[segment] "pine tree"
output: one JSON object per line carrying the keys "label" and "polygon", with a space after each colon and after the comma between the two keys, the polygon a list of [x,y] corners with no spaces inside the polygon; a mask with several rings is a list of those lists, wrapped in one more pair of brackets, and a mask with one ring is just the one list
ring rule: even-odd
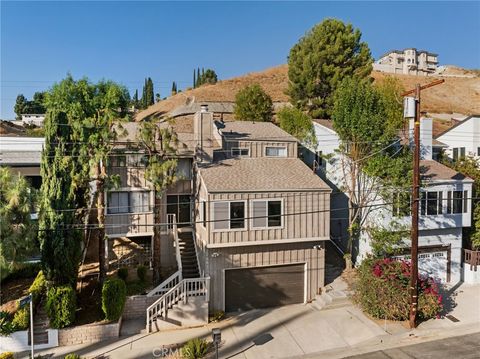
{"label": "pine tree", "polygon": [[133,97],[132,104],[135,108],[138,108],[140,104],[139,105],[138,93],[138,89],[136,89]]}

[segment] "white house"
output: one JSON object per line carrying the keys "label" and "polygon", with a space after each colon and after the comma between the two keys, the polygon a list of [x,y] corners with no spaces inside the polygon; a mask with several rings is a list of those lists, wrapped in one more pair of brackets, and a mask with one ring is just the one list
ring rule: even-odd
{"label": "white house", "polygon": [[443,143],[447,146],[445,152],[448,157],[454,160],[470,155],[480,159],[480,115],[472,115],[457,123],[453,126],[435,137],[435,139]]}
{"label": "white house", "polygon": [[45,114],[22,114],[22,123],[25,124],[30,125],[34,125],[38,127],[42,127],[45,119]]}
{"label": "white house", "polygon": [[[419,271],[430,274],[445,283],[454,284],[462,280],[462,228],[471,226],[471,199],[473,180],[433,160],[432,123],[432,119],[422,119],[421,175],[422,179],[419,233]],[[331,197],[331,238],[340,246],[345,248],[348,237],[348,197],[341,192],[347,180],[341,165],[342,159],[337,150],[340,144],[339,138],[333,128],[331,120],[314,120],[314,126],[318,144],[315,152],[306,157],[306,161],[312,163],[317,173],[336,189]],[[378,192],[372,194],[369,205],[376,206],[370,209],[364,225],[394,230],[399,228],[411,230],[411,217],[409,207],[409,193],[405,194],[407,198],[406,205],[402,206],[396,201],[387,203]],[[371,250],[368,233],[363,233],[359,243],[354,243],[354,252],[357,262],[362,260]],[[398,253],[398,257],[408,257],[408,250],[404,253]],[[400,198],[401,194],[397,194],[396,198]]]}

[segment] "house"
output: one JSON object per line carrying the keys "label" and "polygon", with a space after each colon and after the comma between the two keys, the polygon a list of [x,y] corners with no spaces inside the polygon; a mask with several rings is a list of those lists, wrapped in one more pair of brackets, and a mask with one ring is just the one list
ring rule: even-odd
{"label": "house", "polygon": [[455,161],[466,156],[472,156],[476,158],[480,158],[480,115],[473,115],[467,117],[461,121],[457,121],[456,124],[436,136],[434,140],[439,141],[445,144],[445,154],[451,159]]}
{"label": "house", "polygon": [[437,70],[438,62],[438,55],[424,50],[418,50],[415,48],[408,48],[403,50],[393,50],[381,56],[373,65],[373,69],[378,71],[397,74],[418,75],[428,76]]}
{"label": "house", "polygon": [[[423,118],[421,136],[421,175],[422,179],[419,232],[419,271],[432,275],[440,281],[454,285],[462,279],[462,229],[471,225],[471,201],[473,180],[433,160],[432,120]],[[314,128],[319,143],[315,151],[306,160],[315,164],[316,172],[340,192],[345,180],[341,166],[340,154],[335,150],[339,148],[340,140],[329,120],[314,120]],[[369,205],[376,206],[369,213],[365,223],[365,227],[377,227],[394,231],[400,229],[409,230],[411,223],[409,193],[397,193],[393,202],[387,202],[378,192],[374,192]],[[331,198],[331,237],[341,246],[346,247],[348,222],[348,196],[340,193]],[[371,250],[369,233],[363,233],[359,243],[354,244],[355,258],[360,262]],[[408,253],[398,253],[397,257],[408,257]]]}
{"label": "house", "polygon": [[[140,257],[147,258],[153,269],[160,273],[160,283],[147,295],[157,299],[147,310],[147,328],[151,329],[176,312],[170,308],[181,305],[179,298],[201,296],[210,310],[235,311],[311,301],[324,285],[325,240],[329,240],[329,227],[330,187],[310,170],[298,157],[298,145],[297,140],[273,124],[244,121],[224,122],[204,105],[187,126],[185,121],[170,124],[180,140],[177,149],[179,180],[167,190],[160,200],[155,203],[152,187],[145,178],[145,164],[139,151],[131,151],[138,123],[129,123],[128,134],[124,148],[118,148],[109,168],[110,173],[119,174],[122,183],[119,188],[108,190],[107,197],[106,230],[110,240],[110,253],[114,260],[126,262],[135,255],[132,247],[139,246]],[[161,223],[153,223],[153,205],[161,206]],[[154,241],[155,227],[161,232],[159,242]],[[184,311],[182,323],[190,323]]]}
{"label": "house", "polygon": [[13,124],[9,121],[0,121],[0,166],[7,166],[16,172],[26,177],[26,178],[34,188],[39,189],[41,185],[40,167],[41,159],[41,153],[43,149],[45,141],[43,137],[29,137],[23,127]]}
{"label": "house", "polygon": [[21,121],[23,125],[33,125],[39,127],[43,127],[43,125],[45,118],[45,114],[22,114],[21,117]]}

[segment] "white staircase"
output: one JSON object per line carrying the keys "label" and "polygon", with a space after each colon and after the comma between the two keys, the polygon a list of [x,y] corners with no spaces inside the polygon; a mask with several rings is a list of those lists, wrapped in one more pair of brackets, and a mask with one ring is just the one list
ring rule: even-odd
{"label": "white staircase", "polygon": [[147,308],[146,329],[147,333],[172,327],[183,326],[191,326],[204,324],[208,323],[208,312],[209,292],[210,278],[194,278],[184,279],[161,296],[157,301]]}

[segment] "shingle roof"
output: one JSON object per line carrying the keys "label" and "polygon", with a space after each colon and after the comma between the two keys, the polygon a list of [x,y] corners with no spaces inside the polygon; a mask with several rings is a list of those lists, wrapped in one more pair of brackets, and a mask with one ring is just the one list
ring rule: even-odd
{"label": "shingle roof", "polygon": [[0,154],[0,165],[40,165],[41,159],[41,151],[2,151]]}
{"label": "shingle roof", "polygon": [[314,122],[327,128],[334,131],[333,126],[333,122],[332,120],[322,119],[313,119]]}
{"label": "shingle roof", "polygon": [[253,158],[247,159],[243,158],[241,159],[230,159],[215,163],[204,167],[200,167],[200,175],[204,182],[208,192],[263,191],[317,190],[330,190],[329,186],[309,169],[299,158],[285,158],[281,159],[273,158]]}
{"label": "shingle roof", "polygon": [[472,179],[436,161],[432,160],[420,160],[420,172],[422,179],[431,181],[452,180],[462,181],[464,180],[469,181],[473,181]]}
{"label": "shingle roof", "polygon": [[277,126],[270,122],[237,121],[233,121],[229,122],[222,122],[224,123],[217,122],[217,125],[224,136],[228,138],[254,140],[277,141],[297,142],[297,139]]}

